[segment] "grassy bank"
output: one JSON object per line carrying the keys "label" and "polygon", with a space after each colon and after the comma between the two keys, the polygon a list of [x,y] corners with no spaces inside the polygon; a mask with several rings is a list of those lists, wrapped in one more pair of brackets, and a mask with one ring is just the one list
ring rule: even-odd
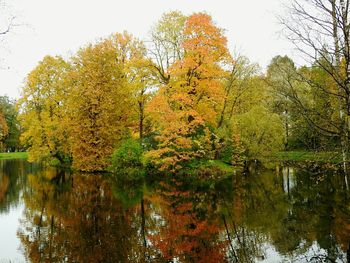
{"label": "grassy bank", "polygon": [[0,153],[0,159],[27,159],[28,157],[28,156],[27,152],[13,152],[11,153]]}
{"label": "grassy bank", "polygon": [[215,175],[219,175],[219,176],[227,174],[231,174],[235,171],[235,167],[222,161],[218,160],[195,160],[182,169],[179,173],[182,174],[188,175],[192,175],[197,177],[206,176],[209,174]]}
{"label": "grassy bank", "polygon": [[285,152],[281,152],[277,153],[272,156],[272,159],[278,161],[312,161],[323,162],[336,163],[340,163],[342,159],[341,158],[340,154],[337,152],[320,152],[300,151],[287,151]]}

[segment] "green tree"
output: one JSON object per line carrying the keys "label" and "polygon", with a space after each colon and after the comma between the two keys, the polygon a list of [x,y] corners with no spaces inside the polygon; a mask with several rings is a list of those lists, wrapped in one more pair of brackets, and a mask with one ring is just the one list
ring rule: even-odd
{"label": "green tree", "polygon": [[279,116],[270,112],[262,106],[256,106],[249,111],[243,114],[238,116],[238,125],[240,130],[241,138],[242,142],[245,147],[247,151],[247,155],[251,158],[258,159],[266,157],[271,156],[271,153],[279,151],[283,148],[284,140],[284,129],[283,124]]}
{"label": "green tree", "polygon": [[16,108],[16,102],[15,100],[11,100],[9,97],[5,96],[0,96],[0,107],[5,117],[8,129],[8,133],[3,142],[4,145],[3,150],[12,152],[20,149],[20,143],[19,136],[20,138],[21,128],[19,122],[17,118],[18,114],[18,112]]}

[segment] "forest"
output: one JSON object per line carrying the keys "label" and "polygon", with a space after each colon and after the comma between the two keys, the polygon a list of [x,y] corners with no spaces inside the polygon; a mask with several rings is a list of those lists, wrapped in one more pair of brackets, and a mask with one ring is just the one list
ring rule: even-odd
{"label": "forest", "polygon": [[291,151],[318,152],[347,169],[349,147],[350,111],[350,69],[348,6],[341,2],[326,6],[319,0],[307,2],[316,12],[308,12],[308,8],[296,3],[290,7],[290,17],[281,17],[281,23],[285,25],[286,35],[307,58],[310,63],[298,67],[290,57],[280,55],[273,58],[265,71],[245,57],[229,50],[224,28],[217,26],[214,19],[205,12],[185,15],[178,11],[164,13],[150,30],[149,41],[142,41],[128,32],[116,33],[86,45],[70,57],[54,56],[45,56],[27,76],[20,98],[16,102],[4,96],[0,99],[0,138],[2,151],[28,151],[30,160],[56,166],[72,167],[77,170],[95,172],[131,167],[141,167],[172,173],[201,167],[222,170],[228,166],[242,167],[252,160],[264,161],[279,157],[281,152]]}

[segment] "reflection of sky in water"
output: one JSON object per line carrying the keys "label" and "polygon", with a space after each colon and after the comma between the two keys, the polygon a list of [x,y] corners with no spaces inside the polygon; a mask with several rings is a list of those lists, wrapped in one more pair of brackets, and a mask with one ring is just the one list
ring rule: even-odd
{"label": "reflection of sky in water", "polygon": [[1,214],[0,215],[0,263],[17,262],[26,262],[22,254],[19,250],[20,245],[20,241],[17,236],[17,232],[19,223],[19,219],[22,214],[24,209],[24,205],[19,205],[16,207],[11,207],[9,213]]}
{"label": "reflection of sky in water", "polygon": [[[255,259],[255,262],[264,263],[279,263],[286,262],[291,263],[289,262],[297,263],[320,262],[326,262],[327,254],[325,250],[321,248],[317,242],[313,242],[313,243],[304,253],[300,254],[296,253],[292,253],[286,256],[281,255],[270,243],[266,243],[262,245],[264,252],[264,259]],[[346,262],[346,253],[342,253],[335,262]],[[302,248],[303,244],[300,244],[300,248]]]}

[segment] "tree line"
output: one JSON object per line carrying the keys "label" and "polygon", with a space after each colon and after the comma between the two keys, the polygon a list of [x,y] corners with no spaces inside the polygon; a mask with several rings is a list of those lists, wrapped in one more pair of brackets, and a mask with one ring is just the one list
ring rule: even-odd
{"label": "tree line", "polygon": [[[234,165],[241,163],[245,160],[269,158],[275,151],[297,149],[329,150],[342,152],[344,166],[347,162],[348,144],[348,93],[347,46],[347,27],[342,36],[338,27],[347,26],[345,2],[313,0],[304,2],[327,12],[333,10],[327,18],[334,22],[333,42],[339,47],[332,54],[326,45],[319,46],[308,65],[297,67],[290,58],[281,56],[273,58],[266,73],[262,73],[260,67],[243,56],[233,55],[228,48],[224,30],[216,25],[211,16],[205,13],[196,13],[186,16],[179,12],[171,12],[164,14],[151,30],[150,41],[144,42],[127,32],[117,33],[81,48],[76,54],[69,58],[47,56],[29,73],[18,104],[19,118],[23,131],[22,142],[28,149],[30,161],[42,161],[52,164],[68,164],[79,170],[92,171],[104,170],[109,166],[113,152],[117,163],[146,164],[163,171],[176,172],[199,161],[221,160]],[[284,23],[291,39],[300,47],[312,39],[312,33],[305,40],[301,25],[290,24],[285,18]],[[306,11],[303,0],[293,2],[291,15],[309,16],[309,22],[322,23],[312,13]],[[334,3],[328,7],[319,5],[324,2]],[[327,29],[333,24],[327,24],[320,29]]]}

